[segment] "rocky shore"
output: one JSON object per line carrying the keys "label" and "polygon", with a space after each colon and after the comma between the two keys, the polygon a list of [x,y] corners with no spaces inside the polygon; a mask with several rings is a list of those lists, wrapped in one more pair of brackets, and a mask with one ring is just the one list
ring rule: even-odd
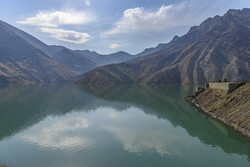
{"label": "rocky shore", "polygon": [[225,93],[220,90],[211,88],[210,87],[198,90],[190,96],[185,98],[185,100],[192,103],[197,107],[207,114],[216,119],[231,127],[245,136],[250,140],[250,82],[247,82],[232,92],[228,94]]}

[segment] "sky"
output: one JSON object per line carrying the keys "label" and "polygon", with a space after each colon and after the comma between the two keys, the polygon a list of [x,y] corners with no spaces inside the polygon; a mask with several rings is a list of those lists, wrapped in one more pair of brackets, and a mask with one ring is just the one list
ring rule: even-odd
{"label": "sky", "polygon": [[191,26],[199,25],[203,21],[208,18],[217,15],[223,15],[228,9],[235,9],[250,8],[250,0],[0,0],[0,20],[4,21],[30,34],[49,45],[62,45],[72,49],[89,50],[104,54],[113,53],[119,51],[125,51],[132,54],[138,53],[147,48],[154,47],[161,43],[167,43],[176,35],[180,36],[186,33]]}

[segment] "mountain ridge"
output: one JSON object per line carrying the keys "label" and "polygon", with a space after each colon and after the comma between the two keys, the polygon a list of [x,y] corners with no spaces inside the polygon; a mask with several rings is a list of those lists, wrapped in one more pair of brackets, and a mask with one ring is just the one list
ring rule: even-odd
{"label": "mountain ridge", "polygon": [[45,53],[29,43],[29,42],[17,35],[12,31],[6,27],[0,23],[0,37],[1,35],[0,42],[0,82],[21,82],[28,83],[51,82],[64,82],[71,79],[75,77],[75,76],[79,74],[54,61],[47,55]]}
{"label": "mountain ridge", "polygon": [[[100,66],[101,66],[114,63],[118,63],[129,60],[134,58],[135,56],[127,53],[123,51],[120,51],[115,53],[103,55],[98,53],[94,51],[84,50],[74,50],[67,48],[63,46],[53,45],[48,45],[38,39],[27,33],[5,22],[0,20],[0,24],[2,25],[15,34],[26,41],[27,42],[43,52],[58,63],[63,65],[72,70],[76,72],[84,73],[89,71]],[[75,62],[73,63],[69,64],[71,63],[69,62]]]}
{"label": "mountain ridge", "polygon": [[250,55],[250,9],[245,8],[241,10],[230,10],[222,16],[217,15],[204,21],[198,26],[191,27],[187,33],[182,36],[176,36],[168,43],[159,44],[155,47],[146,49],[140,53],[134,55],[121,51],[115,53],[103,55],[94,51],[84,50],[72,50],[62,46],[48,45],[37,39],[29,34],[0,20],[0,34],[1,38],[0,45],[0,77],[1,82],[55,82],[68,81],[81,73],[83,74],[75,80],[77,84],[119,84],[123,83],[158,84],[176,83],[193,84],[201,84],[207,81],[212,81],[222,79],[235,80],[250,79],[249,59]]}
{"label": "mountain ridge", "polygon": [[122,51],[106,55],[103,55],[93,51],[85,50],[72,50],[67,48],[63,46],[52,45],[48,45],[44,43],[38,39],[27,33],[5,22],[0,20],[0,35],[1,39],[0,46],[0,82],[19,82],[30,83],[53,82],[68,82],[74,78],[78,75],[89,71],[100,66],[114,63],[118,63],[129,60],[134,58],[135,56]]}
{"label": "mountain ridge", "polygon": [[168,43],[163,45],[164,47],[156,52],[145,56],[141,58],[131,60],[127,62],[97,68],[79,77],[75,83],[80,85],[85,84],[131,84],[135,83],[146,84],[166,84],[171,83],[198,84],[202,84],[208,81],[213,81],[222,79],[235,80],[250,79],[250,70],[246,63],[250,61],[250,31],[249,27],[250,23],[250,9],[243,9],[241,10],[230,10],[222,16],[216,16],[212,18],[208,18],[197,27],[191,27],[187,34],[180,37],[176,37]]}

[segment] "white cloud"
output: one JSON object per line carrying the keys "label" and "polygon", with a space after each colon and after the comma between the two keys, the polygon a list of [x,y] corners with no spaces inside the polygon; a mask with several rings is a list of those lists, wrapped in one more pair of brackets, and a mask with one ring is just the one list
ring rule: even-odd
{"label": "white cloud", "polygon": [[61,25],[78,25],[85,24],[91,22],[94,18],[95,17],[91,14],[90,13],[73,10],[68,10],[70,11],[62,11],[44,12],[39,12],[36,16],[28,18],[27,18],[23,21],[18,21],[18,23],[23,24],[31,25],[35,26],[46,27],[57,27]]}
{"label": "white cloud", "polygon": [[86,6],[90,6],[90,0],[85,0],[85,4]]}
{"label": "white cloud", "polygon": [[78,44],[84,43],[88,41],[88,39],[90,36],[89,34],[80,32],[66,30],[54,28],[40,28],[41,31],[47,33],[48,33],[53,37],[59,40],[73,43]]}
{"label": "white cloud", "polygon": [[117,44],[111,44],[110,47],[110,49],[115,49],[119,47],[119,45]]}
{"label": "white cloud", "polygon": [[167,18],[167,13],[173,6],[171,5],[169,6],[163,6],[160,8],[155,12],[150,12],[146,11],[143,7],[139,8],[137,8],[127,9],[124,13],[122,18],[116,23],[114,28],[107,33],[109,34],[116,34],[126,32],[137,31],[142,30],[146,31],[149,30],[153,30],[162,29],[166,27],[164,26],[162,26]]}
{"label": "white cloud", "polygon": [[184,26],[191,26],[198,23],[207,17],[209,10],[209,6],[204,9],[202,6],[206,6],[206,2],[198,2],[194,0],[188,0],[183,2],[166,6],[164,5],[157,9],[156,11],[148,10],[142,7],[133,8],[125,10],[122,17],[115,23],[113,28],[105,33],[111,35],[116,34],[131,33],[136,32],[148,34],[157,32],[158,33],[174,28]]}

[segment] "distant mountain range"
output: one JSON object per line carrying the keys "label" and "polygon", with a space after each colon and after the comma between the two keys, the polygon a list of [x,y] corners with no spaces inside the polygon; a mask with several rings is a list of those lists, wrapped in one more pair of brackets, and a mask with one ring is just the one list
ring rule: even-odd
{"label": "distant mountain range", "polygon": [[198,26],[191,27],[187,34],[180,37],[176,36],[173,40],[166,44],[159,44],[156,48],[146,49],[140,57],[129,61],[117,64],[113,64],[100,67],[81,75],[76,82],[78,84],[95,84],[99,85],[106,84],[119,84],[123,83],[130,84],[138,83],[143,84],[156,84],[179,83],[189,84],[193,83],[197,84],[201,84],[207,81],[215,81],[225,79],[232,81],[247,79],[250,80],[250,9],[245,9],[241,10],[230,10],[223,16],[217,16],[206,20]]}
{"label": "distant mountain range", "polygon": [[23,31],[16,28],[0,20],[0,83],[7,82],[21,82],[30,83],[53,82],[66,82],[70,81],[74,78],[81,74],[89,71],[97,67],[113,63],[118,63],[132,59],[143,55],[136,55],[138,56],[131,55],[125,52],[119,52],[107,55],[103,55],[93,52],[86,50],[81,51],[79,50],[71,50],[67,48],[62,46],[48,45],[44,43],[32,36]]}
{"label": "distant mountain range", "polygon": [[140,53],[135,55],[131,55],[125,52],[119,52],[107,55],[99,54],[93,51],[85,50],[72,50],[62,46],[48,45],[23,31],[16,28],[0,20],[0,83],[7,82],[21,82],[30,83],[53,82],[66,82],[74,80],[78,84],[94,84],[98,85],[105,84],[132,84],[136,83],[143,84],[156,84],[179,83],[189,84],[191,83],[200,84],[209,81],[214,81],[222,79],[226,79],[232,81],[237,80],[250,79],[250,9],[244,9],[242,10],[230,10],[223,16],[217,16],[206,20],[198,26],[191,27],[187,34],[180,37],[176,36],[168,44],[160,44],[154,48],[149,48]]}

